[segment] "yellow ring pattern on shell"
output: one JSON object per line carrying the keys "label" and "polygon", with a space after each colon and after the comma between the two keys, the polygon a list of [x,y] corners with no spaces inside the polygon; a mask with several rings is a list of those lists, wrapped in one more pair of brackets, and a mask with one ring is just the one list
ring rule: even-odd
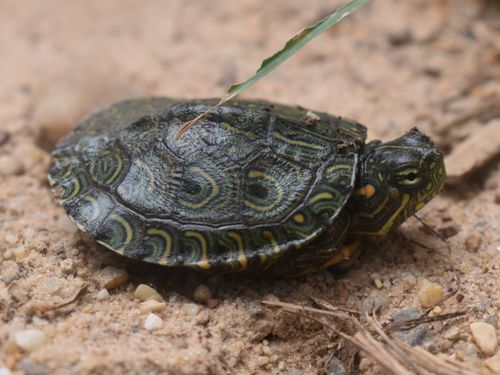
{"label": "yellow ring pattern on shell", "polygon": [[341,169],[352,169],[352,165],[340,164],[338,165],[334,165],[327,168],[326,173],[329,174],[336,170]]}
{"label": "yellow ring pattern on shell", "polygon": [[248,262],[246,257],[244,253],[244,248],[242,236],[235,232],[228,232],[228,237],[234,239],[236,242],[239,250],[238,261],[240,264],[241,269],[244,270],[247,268]]}
{"label": "yellow ring pattern on shell", "polygon": [[208,180],[211,186],[211,191],[209,195],[202,201],[198,203],[191,203],[187,201],[180,199],[179,201],[182,205],[192,209],[200,209],[206,205],[214,198],[219,194],[219,188],[215,180],[207,173],[198,167],[190,167],[190,172],[201,175]]}
{"label": "yellow ring pattern on shell", "polygon": [[264,206],[255,204],[247,200],[244,201],[245,206],[258,211],[265,212],[274,209],[282,200],[284,196],[284,192],[283,189],[279,183],[274,177],[257,170],[252,170],[247,174],[252,178],[262,178],[272,183],[278,192],[277,196],[273,202],[269,205]]}
{"label": "yellow ring pattern on shell", "polygon": [[118,253],[123,254],[123,252],[126,246],[132,241],[133,237],[133,232],[131,227],[129,223],[122,217],[118,215],[113,215],[112,214],[111,219],[117,222],[122,225],[125,230],[126,234],[126,236],[125,240],[120,248],[115,251],[120,252]]}
{"label": "yellow ring pattern on shell", "polygon": [[168,263],[168,258],[170,254],[172,246],[172,237],[168,232],[158,229],[152,228],[145,231],[149,235],[157,235],[163,238],[165,242],[165,247],[164,252],[161,258],[158,262],[163,265],[167,265]]}
{"label": "yellow ring pattern on shell", "polygon": [[115,154],[114,155],[116,158],[118,165],[115,171],[111,177],[107,180],[104,182],[107,184],[111,184],[118,176],[123,166],[123,161],[121,157],[119,155]]}
{"label": "yellow ring pattern on shell", "polygon": [[275,131],[273,134],[276,138],[281,140],[289,144],[294,145],[300,146],[317,150],[323,150],[323,147],[319,145],[310,143],[304,141],[294,140],[290,139]]}
{"label": "yellow ring pattern on shell", "polygon": [[210,268],[210,266],[208,262],[207,251],[207,245],[205,237],[200,233],[192,231],[186,231],[185,234],[186,237],[190,237],[195,238],[199,241],[201,247],[202,253],[201,260],[196,263],[199,267],[206,270]]}
{"label": "yellow ring pattern on shell", "polygon": [[308,203],[311,204],[312,204],[320,200],[328,200],[333,199],[333,195],[329,193],[323,192],[325,193],[320,193],[310,198]]}

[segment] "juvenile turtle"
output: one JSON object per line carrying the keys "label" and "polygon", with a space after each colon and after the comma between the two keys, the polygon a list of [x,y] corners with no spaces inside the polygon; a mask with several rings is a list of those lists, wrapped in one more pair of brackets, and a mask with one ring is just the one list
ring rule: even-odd
{"label": "juvenile turtle", "polygon": [[195,117],[217,102],[213,100],[188,101],[165,98],[141,98],[118,103],[88,118],[61,140],[54,151],[49,180],[55,195],[76,225],[109,249],[128,257],[175,268],[187,267],[209,272],[230,272],[243,271],[293,276],[305,274],[329,267],[349,264],[357,253],[363,238],[386,235],[421,208],[441,190],[445,175],[443,157],[428,137],[415,129],[395,140],[385,143],[375,141],[365,144],[366,128],[357,122],[301,108],[260,101],[233,101],[222,105],[177,139],[176,133],[183,123]]}

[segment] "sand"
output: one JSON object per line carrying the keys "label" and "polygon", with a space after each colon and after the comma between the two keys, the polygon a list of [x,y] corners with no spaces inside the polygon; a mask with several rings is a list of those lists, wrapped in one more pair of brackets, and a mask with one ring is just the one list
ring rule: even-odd
{"label": "sand", "polygon": [[[327,271],[294,280],[264,280],[238,276],[212,276],[176,273],[131,262],[109,252],[75,228],[52,197],[46,178],[51,151],[59,138],[91,112],[120,99],[146,95],[162,95],[186,98],[221,97],[228,85],[246,78],[291,35],[333,10],[340,1],[305,0],[281,1],[246,0],[234,1],[134,1],[8,1],[0,1],[0,369],[18,374],[155,374],[335,374],[335,363],[347,368],[347,360],[353,359],[354,373],[373,374],[387,373],[363,351],[352,358],[353,347],[315,322],[262,305],[264,299],[313,306],[312,297],[364,312],[379,306],[381,321],[411,318],[423,310],[419,294],[431,281],[449,292],[460,278],[460,291],[431,313],[466,312],[459,318],[425,324],[394,336],[447,358],[453,358],[479,368],[493,355],[483,353],[468,328],[473,321],[492,324],[498,338],[500,314],[500,171],[498,143],[500,87],[500,9],[495,1],[376,0],[321,36],[277,70],[242,96],[299,105],[356,119],[369,127],[369,139],[391,139],[416,126],[428,134],[447,155],[447,167],[455,173],[440,195],[418,215],[447,239],[449,247],[412,218],[384,242],[368,244],[352,268],[341,274]],[[151,285],[160,295],[160,302],[145,304],[134,292],[139,284]],[[104,267],[116,267],[119,280],[102,280]],[[430,250],[417,246],[410,238],[425,244]]]}

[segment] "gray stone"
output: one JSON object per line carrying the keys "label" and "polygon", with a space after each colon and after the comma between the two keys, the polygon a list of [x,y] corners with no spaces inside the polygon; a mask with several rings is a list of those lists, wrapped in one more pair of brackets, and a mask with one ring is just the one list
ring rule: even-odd
{"label": "gray stone", "polygon": [[326,375],[347,375],[347,372],[343,364],[337,357],[333,357],[329,363],[327,368],[326,371]]}

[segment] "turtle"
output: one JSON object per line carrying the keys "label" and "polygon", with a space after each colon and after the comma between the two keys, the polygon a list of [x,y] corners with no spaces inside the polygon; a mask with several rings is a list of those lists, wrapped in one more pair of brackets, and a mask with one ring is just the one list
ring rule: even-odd
{"label": "turtle", "polygon": [[[172,268],[186,268],[215,273],[241,272],[295,277],[332,267],[344,268],[351,264],[359,252],[365,238],[386,236],[438,194],[444,184],[445,168],[442,154],[428,137],[415,128],[398,138],[384,143],[379,140],[366,142],[367,128],[356,121],[300,107],[259,100],[232,100],[214,109],[217,99],[186,100],[163,97],[145,97],[122,101],[90,116],[60,140],[53,152],[48,178],[54,194],[76,226],[107,248],[124,256]],[[184,123],[208,111],[207,115],[180,137],[178,132]]]}

